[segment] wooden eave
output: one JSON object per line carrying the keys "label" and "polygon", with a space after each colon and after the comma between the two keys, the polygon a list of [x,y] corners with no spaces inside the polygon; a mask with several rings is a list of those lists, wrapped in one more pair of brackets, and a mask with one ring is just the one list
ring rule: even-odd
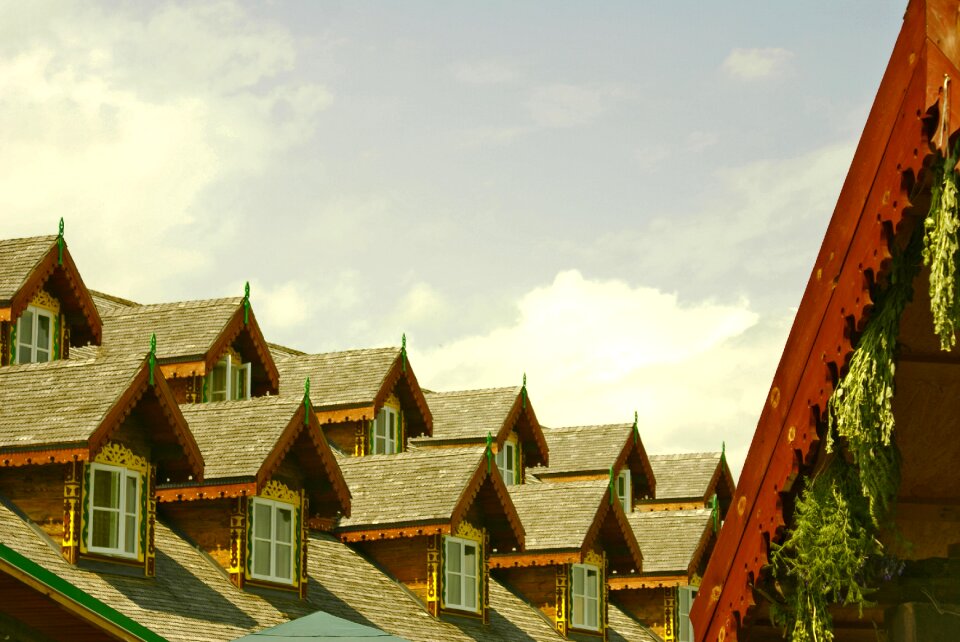
{"label": "wooden eave", "polygon": [[[643,555],[632,528],[627,519],[619,501],[615,499],[611,502],[611,488],[608,486],[587,532],[580,550],[581,555],[586,555],[586,553],[597,545],[607,521],[611,516],[615,522],[622,542],[628,550],[632,567],[627,570],[642,571]],[[609,550],[609,543],[599,542],[599,545],[607,551],[611,568],[614,568],[614,560]],[[618,566],[617,570],[622,570],[627,567]]]}
{"label": "wooden eave", "polygon": [[407,522],[400,525],[394,523],[387,527],[383,528],[367,525],[350,529],[336,528],[336,535],[343,543],[407,538],[438,534],[449,534],[453,532],[450,521],[445,519],[437,520],[423,520]]}
{"label": "wooden eave", "polygon": [[157,484],[156,497],[159,502],[173,502],[230,498],[236,498],[256,495],[258,491],[256,480],[252,477],[245,481],[237,481],[215,480],[198,484]]}
{"label": "wooden eave", "polygon": [[279,388],[279,374],[267,343],[259,327],[252,307],[248,310],[246,323],[244,305],[241,303],[215,340],[203,358],[204,372],[211,370],[228,346],[232,345],[245,330],[249,339],[249,346],[252,347],[267,377],[267,389],[270,394],[278,394]]}
{"label": "wooden eave", "polygon": [[[913,185],[923,180],[924,169],[931,159],[930,136],[939,128],[941,88],[945,74],[960,80],[960,41],[957,37],[957,0],[913,0],[908,6],[903,23],[799,307],[764,407],[734,497],[691,612],[697,641],[737,640],[739,623],[748,622],[753,604],[752,586],[768,563],[767,541],[776,541],[784,521],[780,494],[790,492],[801,467],[811,465],[812,445],[818,440],[817,421],[825,413],[834,382],[852,354],[851,332],[864,327],[871,303],[869,286],[884,277],[890,257],[887,243],[902,225]],[[960,125],[960,104],[955,91],[946,122]]]}
{"label": "wooden eave", "polygon": [[518,568],[579,563],[583,561],[584,555],[581,551],[570,549],[529,552],[494,553],[490,557],[490,568],[501,569]]}
{"label": "wooden eave", "polygon": [[[182,449],[188,465],[195,479],[203,480],[204,461],[198,446],[159,368],[155,366],[153,392],[176,442]],[[107,412],[96,429],[89,438],[88,445],[90,460],[103,447],[126,418],[134,409],[151,386],[149,382],[150,374],[149,360],[145,359],[142,366],[137,372],[130,384]]]}
{"label": "wooden eave", "polygon": [[631,589],[641,589],[662,588],[688,585],[689,581],[689,577],[685,574],[681,573],[675,574],[667,574],[659,573],[646,575],[642,574],[629,574],[625,575],[617,574],[612,574],[607,576],[607,582],[611,591]]}
{"label": "wooden eave", "polygon": [[656,481],[650,460],[641,439],[635,429],[631,429],[630,434],[614,465],[614,470],[620,470],[623,465],[630,463],[629,469],[634,477],[640,472],[645,478],[651,496],[655,496],[656,486]]}
{"label": "wooden eave", "polygon": [[[502,527],[495,530],[486,524],[491,532],[492,547],[524,550],[525,532],[518,514],[497,466],[493,462],[488,460],[486,454],[479,459],[477,468],[462,492],[452,512],[450,523],[454,530],[464,518],[485,487],[494,493],[506,524]],[[491,515],[485,515],[485,521],[490,522]]]}
{"label": "wooden eave", "polygon": [[522,392],[517,397],[496,438],[498,445],[503,444],[508,435],[515,429],[524,448],[524,462],[526,466],[549,466],[549,448],[529,397]]}
{"label": "wooden eave", "polygon": [[88,461],[91,450],[86,442],[66,444],[56,444],[41,446],[33,446],[21,448],[6,448],[0,449],[0,466],[7,467],[12,467],[25,465],[67,463],[78,461]]}
{"label": "wooden eave", "polygon": [[721,459],[701,499],[705,507],[710,501],[715,493],[719,499],[734,497],[735,487],[729,467],[724,456]]}
{"label": "wooden eave", "polygon": [[[400,351],[386,374],[378,392],[372,403],[371,418],[376,416],[390,394],[395,393],[404,409],[404,417],[407,423],[405,427],[407,438],[422,436],[431,436],[433,431],[433,417],[409,360],[404,354]],[[413,408],[417,409],[415,413],[410,412]]]}
{"label": "wooden eave", "polygon": [[59,250],[56,240],[51,247],[30,273],[21,286],[9,301],[0,301],[0,321],[10,321],[17,318],[46,284],[52,279],[55,283],[54,292],[58,297],[71,328],[71,341],[79,345],[90,343],[100,346],[102,338],[102,322],[95,304],[83,281],[68,249],[64,243],[63,252],[63,265],[59,261]]}
{"label": "wooden eave", "polygon": [[374,405],[366,404],[345,406],[341,405],[335,406],[326,406],[318,408],[314,408],[314,413],[317,419],[320,424],[341,423],[371,420],[375,417]]}

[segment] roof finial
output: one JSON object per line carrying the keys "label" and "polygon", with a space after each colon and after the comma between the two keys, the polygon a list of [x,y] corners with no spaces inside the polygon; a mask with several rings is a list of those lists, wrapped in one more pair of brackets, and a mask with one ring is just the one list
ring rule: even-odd
{"label": "roof finial", "polygon": [[493,457],[492,448],[493,441],[492,434],[488,432],[486,443],[485,455],[487,459],[487,469],[488,473],[491,473],[492,461]]}
{"label": "roof finial", "polygon": [[402,361],[402,371],[406,372],[407,353],[406,350],[406,336],[404,332],[402,335],[401,357]]}
{"label": "roof finial", "polygon": [[613,497],[615,492],[614,475],[613,467],[611,465],[609,468],[609,479],[608,483],[609,489],[609,502],[611,506],[613,503]]}
{"label": "roof finial", "polygon": [[725,439],[722,443],[721,459],[721,463],[725,463]]}
{"label": "roof finial", "polygon": [[523,374],[521,394],[522,398],[522,408],[524,409],[526,408],[527,392],[527,376],[525,372]]}
{"label": "roof finial", "polygon": [[61,216],[59,223],[59,230],[57,242],[58,246],[58,264],[61,265],[63,264],[63,252],[65,243],[64,238],[64,220]]}
{"label": "roof finial", "polygon": [[149,383],[151,386],[155,384],[154,377],[154,370],[156,363],[156,335],[154,332],[151,337],[149,357],[148,356],[149,364]]}
{"label": "roof finial", "polygon": [[638,421],[638,413],[635,409],[633,427],[633,431],[634,443],[637,443],[639,438]]}
{"label": "roof finial", "polygon": [[304,399],[303,401],[305,410],[304,415],[304,424],[305,426],[309,425],[309,418],[311,410],[310,389],[310,378],[306,377],[304,385]]}
{"label": "roof finial", "polygon": [[250,300],[250,285],[248,280],[245,284],[243,304],[244,308],[244,325],[248,324],[249,320]]}
{"label": "roof finial", "polygon": [[719,520],[719,506],[718,497],[716,493],[711,497],[711,516],[715,532],[719,532],[720,525]]}

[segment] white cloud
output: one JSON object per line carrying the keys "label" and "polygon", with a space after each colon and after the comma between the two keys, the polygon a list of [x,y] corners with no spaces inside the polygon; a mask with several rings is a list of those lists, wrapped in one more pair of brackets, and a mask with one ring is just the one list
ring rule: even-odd
{"label": "white cloud", "polygon": [[734,78],[750,81],[766,78],[781,72],[793,54],[789,51],[781,48],[756,48],[750,49],[734,48],[722,63],[723,70]]}
{"label": "white cloud", "polygon": [[593,86],[562,84],[552,84],[535,88],[530,94],[526,102],[527,109],[535,124],[540,127],[553,128],[563,128],[585,124],[595,119],[607,111],[613,102],[623,96],[623,91],[619,88],[607,86]]}
{"label": "white cloud", "polygon": [[746,301],[723,305],[708,300],[692,304],[681,303],[676,295],[645,287],[633,287],[619,280],[588,280],[576,271],[561,272],[551,284],[531,290],[518,301],[516,321],[480,335],[464,337],[441,347],[412,355],[420,381],[429,388],[456,389],[520,384],[523,372],[528,373],[531,398],[542,423],[553,426],[631,421],[634,409],[640,412],[643,439],[649,451],[719,450],[722,440],[744,444],[741,452],[735,449],[729,453],[735,468],[745,454],[785,333],[785,327],[773,327],[759,318]]}
{"label": "white cloud", "polygon": [[520,75],[515,67],[505,61],[490,59],[467,62],[460,62],[450,66],[450,70],[456,80],[462,83],[472,85],[493,85],[510,83],[519,79]]}

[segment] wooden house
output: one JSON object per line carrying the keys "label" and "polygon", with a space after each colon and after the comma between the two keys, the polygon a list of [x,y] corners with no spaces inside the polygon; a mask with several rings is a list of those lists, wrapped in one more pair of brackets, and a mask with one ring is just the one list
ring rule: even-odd
{"label": "wooden house", "polygon": [[287,394],[287,385],[299,389],[307,377],[312,383],[313,409],[330,443],[342,453],[354,456],[405,452],[410,438],[431,434],[433,422],[432,416],[408,358],[404,339],[402,347],[345,351],[319,354],[307,354],[276,348],[277,364],[284,383],[281,392]]}
{"label": "wooden house", "polygon": [[485,444],[490,439],[496,463],[507,486],[525,483],[527,468],[531,466],[546,466],[549,462],[548,448],[524,383],[521,387],[443,392],[430,392],[425,395],[434,419],[432,436],[413,439],[411,445],[420,448],[443,448]]}
{"label": "wooden house", "polygon": [[691,612],[697,641],[810,639],[914,641],[955,639],[960,601],[960,443],[957,426],[960,361],[955,346],[954,265],[957,242],[950,195],[956,193],[956,132],[960,122],[960,43],[957,0],[911,0],[899,34],[819,251],[760,416],[738,486]]}

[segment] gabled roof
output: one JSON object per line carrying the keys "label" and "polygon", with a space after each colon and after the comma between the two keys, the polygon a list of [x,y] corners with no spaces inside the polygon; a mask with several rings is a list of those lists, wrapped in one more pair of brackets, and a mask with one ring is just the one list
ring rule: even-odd
{"label": "gabled roof", "polygon": [[648,492],[654,494],[656,481],[650,462],[634,424],[609,424],[605,425],[579,426],[543,429],[551,454],[551,462],[549,468],[537,468],[530,472],[543,479],[553,478],[608,475],[611,467],[616,471],[626,464],[635,477],[639,475],[646,481]]}
{"label": "gabled roof", "polygon": [[101,315],[116,311],[134,307],[140,307],[141,304],[113,295],[91,289],[89,292],[95,304]]}
{"label": "gabled roof", "polygon": [[655,499],[659,501],[692,499],[693,500],[707,500],[715,493],[724,493],[728,496],[732,495],[734,488],[732,477],[724,455],[720,451],[706,453],[692,453],[653,455],[649,457],[657,483]]}
{"label": "gabled roof", "polygon": [[[540,483],[510,486],[509,491],[526,533],[526,546],[523,554],[528,556],[546,552],[576,552],[580,558],[598,542],[606,551],[612,567],[624,571],[640,570],[644,559],[641,549],[618,501],[610,501],[610,490],[608,480],[587,480],[564,483]],[[511,566],[511,554],[500,556],[496,565]]]}
{"label": "gabled roof", "polygon": [[289,386],[301,387],[305,377],[311,379],[311,396],[321,423],[373,419],[391,392],[395,391],[405,409],[408,423],[407,436],[429,435],[432,431],[433,417],[403,347],[387,348],[354,350],[317,354],[287,354],[283,356],[286,351],[274,350],[278,357],[276,363],[281,375],[281,393],[285,394]]}
{"label": "gabled roof", "polygon": [[18,317],[41,289],[46,289],[58,298],[71,330],[71,341],[80,346],[89,342],[99,344],[101,340],[101,317],[63,240],[61,256],[60,237],[55,235],[28,238],[0,240],[0,321],[9,321]]}
{"label": "gabled roof", "polygon": [[[957,0],[911,0],[900,31],[822,243],[760,416],[735,494],[691,612],[697,640],[737,639],[739,624],[748,625],[754,603],[753,587],[762,579],[769,560],[769,542],[776,542],[785,525],[784,509],[814,462],[819,424],[826,417],[828,401],[853,352],[853,342],[865,327],[874,302],[875,285],[887,281],[893,236],[921,224],[925,213],[912,205],[928,202],[924,190],[941,126],[960,123],[960,100],[956,100],[956,79],[960,78],[960,49],[957,37]],[[943,83],[946,75],[955,80],[948,112],[944,107]],[[902,423],[898,420],[897,442],[903,441]],[[904,369],[897,368],[898,386]]]}
{"label": "gabled roof", "polygon": [[516,430],[522,443],[526,446],[525,453],[529,465],[548,465],[548,447],[531,402],[522,386],[473,390],[426,393],[426,399],[434,418],[433,437],[414,440],[417,446],[481,443],[485,442],[487,435],[492,435],[495,442],[500,446],[511,431]]}
{"label": "gabled roof", "polygon": [[713,531],[712,510],[705,508],[698,509],[651,511],[637,511],[627,514],[627,519],[633,530],[644,554],[644,567],[642,572],[646,575],[687,574],[698,561]]}
{"label": "gabled roof", "polygon": [[226,495],[230,494],[226,486],[240,482],[243,487],[253,485],[252,493],[260,492],[289,452],[295,455],[308,479],[307,487],[311,492],[311,508],[321,501],[345,514],[350,514],[350,494],[334,455],[313,413],[309,414],[309,426],[304,420],[304,402],[302,397],[278,396],[243,400],[181,405],[180,409],[194,435],[206,462],[203,485],[179,484],[160,489],[160,498],[192,499],[209,495],[209,487],[216,486]]}
{"label": "gabled roof", "polygon": [[177,447],[178,457],[166,461],[170,469],[203,478],[203,457],[161,373],[155,369],[154,385],[150,385],[149,362],[144,357],[121,357],[79,360],[71,359],[46,363],[15,365],[0,369],[0,465],[21,465],[25,463],[48,463],[90,459],[97,453],[133,409],[145,403],[156,422],[150,436],[155,442]]}
{"label": "gabled roof", "polygon": [[262,368],[253,372],[254,386],[276,394],[279,387],[279,376],[271,354],[251,308],[247,308],[244,297],[226,298],[133,306],[117,305],[108,311],[104,305],[104,344],[111,354],[140,353],[144,350],[144,337],[157,336],[157,360],[166,375],[203,375],[213,367],[225,349],[237,341],[241,342],[244,354]]}
{"label": "gabled roof", "polygon": [[410,536],[454,530],[474,502],[479,501],[495,546],[523,548],[524,530],[497,467],[485,454],[484,447],[415,450],[396,454],[359,457],[340,457],[339,462],[352,496],[352,516],[340,520],[336,531],[344,540],[371,539],[370,533],[382,533],[376,536]]}

